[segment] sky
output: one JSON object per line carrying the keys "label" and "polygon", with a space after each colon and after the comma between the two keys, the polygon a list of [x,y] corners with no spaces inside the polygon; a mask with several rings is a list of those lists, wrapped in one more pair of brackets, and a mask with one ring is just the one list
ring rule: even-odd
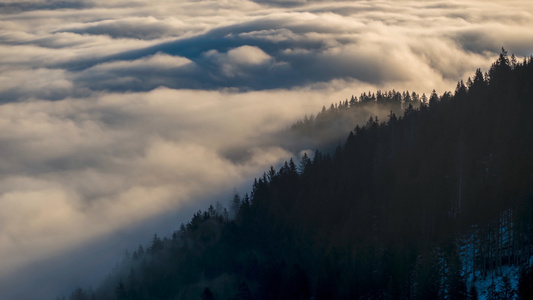
{"label": "sky", "polygon": [[272,165],[276,165],[306,149],[287,148],[277,133],[305,115],[318,112],[323,106],[369,91],[394,89],[429,93],[434,89],[440,94],[454,89],[457,81],[471,76],[478,67],[485,72],[504,47],[519,58],[533,54],[533,1],[439,1],[215,0],[135,0],[0,0],[0,185],[0,299],[52,299],[79,286],[97,285],[127,250],[148,242],[154,232],[167,234],[214,201],[228,202],[235,187],[241,194],[248,191],[250,181]]}

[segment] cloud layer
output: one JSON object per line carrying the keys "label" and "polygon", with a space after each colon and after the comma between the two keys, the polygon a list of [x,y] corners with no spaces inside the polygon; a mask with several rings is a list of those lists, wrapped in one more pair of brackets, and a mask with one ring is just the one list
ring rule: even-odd
{"label": "cloud layer", "polygon": [[[121,1],[85,1],[78,7],[69,2],[42,1],[12,2],[3,5],[17,7],[20,13],[2,14],[0,38],[2,46],[0,63],[6,78],[22,77],[35,70],[53,73],[44,81],[36,77],[37,84],[33,91],[15,80],[10,83],[0,82],[0,95],[3,101],[15,101],[32,97],[55,99],[97,91],[148,91],[163,85],[170,88],[205,89],[233,88],[240,91],[300,87],[340,80],[351,81],[356,80],[379,86],[394,83],[403,87],[415,84],[426,89],[449,88],[450,83],[479,67],[486,67],[504,46],[519,56],[530,55],[533,35],[528,29],[532,22],[530,5],[519,0],[511,4],[494,1],[447,2],[383,1],[297,1],[287,7],[281,2],[272,1],[256,3],[240,0],[222,2],[200,1],[156,2],[150,5],[141,1],[129,5]],[[262,56],[261,61],[245,61],[253,49]],[[169,63],[161,68],[166,59]]]}
{"label": "cloud layer", "polygon": [[[28,279],[25,267],[38,261],[49,260],[82,246],[102,244],[129,227],[134,243],[142,242],[134,235],[144,223],[200,202],[241,184],[271,166],[303,150],[291,143],[291,151],[284,148],[276,133],[304,114],[315,113],[323,106],[372,89],[414,90],[427,93],[435,88],[440,93],[455,88],[456,81],[471,75],[476,68],[486,69],[498,54],[502,46],[519,57],[533,54],[533,5],[528,1],[252,1],[239,0],[214,1],[163,1],[88,0],[84,1],[6,0],[0,3],[0,153],[0,280],[0,294],[12,299],[29,298],[26,287],[40,278]],[[71,288],[69,283],[48,292],[55,293]],[[18,286],[12,283],[13,274],[17,274]]]}
{"label": "cloud layer", "polygon": [[[0,257],[7,258],[2,260],[0,277],[11,282],[13,272],[79,247],[90,247],[90,243],[163,215],[177,214],[181,208],[190,207],[191,201],[198,201],[196,209],[206,207],[206,197],[224,202],[230,199],[227,190],[240,185],[269,167],[289,158],[292,154],[280,147],[269,136],[285,127],[303,111],[317,111],[327,94],[308,91],[269,91],[236,93],[159,88],[149,92],[131,93],[109,93],[87,98],[69,98],[55,101],[39,100],[7,103],[0,106],[0,155],[5,158],[0,163]],[[189,216],[172,222],[173,228],[188,220]],[[0,288],[10,288],[2,295],[7,295],[13,285],[5,286],[0,279]],[[132,236],[129,241],[146,242],[138,236]],[[113,251],[124,252],[126,242]],[[115,262],[101,261],[102,265],[112,266]],[[27,285],[24,273],[19,280]],[[22,291],[27,291],[25,286],[19,286]],[[218,191],[226,191],[217,197]]]}

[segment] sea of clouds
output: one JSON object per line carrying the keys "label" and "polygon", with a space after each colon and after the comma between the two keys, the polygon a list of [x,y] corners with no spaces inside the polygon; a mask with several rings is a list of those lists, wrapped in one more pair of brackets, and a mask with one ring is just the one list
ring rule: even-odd
{"label": "sea of clouds", "polygon": [[323,106],[375,88],[424,92],[453,90],[457,81],[473,74],[478,67],[485,71],[504,47],[519,58],[533,54],[533,3],[529,1],[292,1],[198,0],[194,1],[52,0],[0,0],[0,183],[0,294],[2,299],[52,298],[79,285],[96,284],[111,268],[125,249],[147,242],[153,232],[169,232],[190,218],[190,213],[216,200],[227,201],[234,186],[246,193],[250,179],[267,169],[299,153],[285,148],[277,133],[305,114],[316,113]]}

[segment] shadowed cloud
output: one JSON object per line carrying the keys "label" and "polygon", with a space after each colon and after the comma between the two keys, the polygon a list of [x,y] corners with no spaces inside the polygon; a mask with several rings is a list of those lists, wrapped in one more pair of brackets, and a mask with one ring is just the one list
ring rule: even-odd
{"label": "shadowed cloud", "polygon": [[89,1],[77,0],[79,1],[73,0],[39,1],[11,1],[7,0],[9,1],[0,4],[0,9],[5,13],[19,13],[23,11],[47,10],[66,9],[78,9],[89,8],[93,6]]}

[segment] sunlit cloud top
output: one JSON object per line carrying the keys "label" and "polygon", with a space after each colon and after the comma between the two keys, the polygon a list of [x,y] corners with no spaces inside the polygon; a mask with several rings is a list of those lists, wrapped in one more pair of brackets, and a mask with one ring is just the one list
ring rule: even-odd
{"label": "sunlit cloud top", "polygon": [[[228,0],[224,1],[12,1],[2,4],[4,13],[0,20],[1,66],[4,77],[10,78],[9,82],[0,82],[0,95],[5,102],[31,97],[58,99],[73,95],[82,96],[93,91],[146,91],[161,86],[183,89],[209,89],[232,88],[240,90],[253,90],[300,87],[337,80],[356,80],[377,85],[417,82],[418,86],[444,88],[477,67],[484,67],[504,46],[519,56],[529,55],[532,50],[533,33],[528,29],[532,22],[531,5],[526,2],[470,1],[464,2],[408,1],[259,1]],[[38,75],[30,75],[38,88],[23,88],[28,81],[24,70],[49,73],[45,81]]]}

